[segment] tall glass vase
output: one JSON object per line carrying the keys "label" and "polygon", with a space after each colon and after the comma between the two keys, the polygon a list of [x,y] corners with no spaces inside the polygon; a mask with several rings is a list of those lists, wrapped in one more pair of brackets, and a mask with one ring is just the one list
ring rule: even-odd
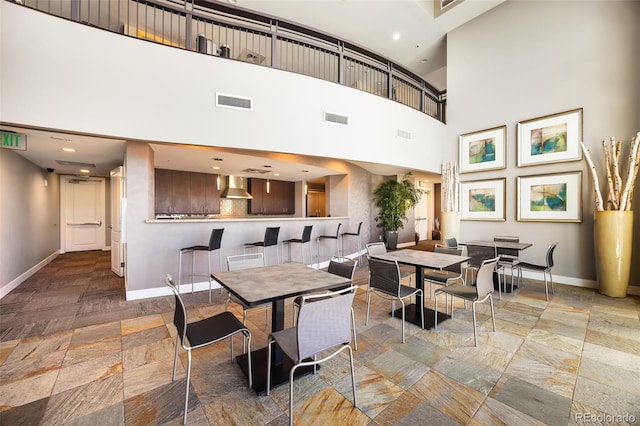
{"label": "tall glass vase", "polygon": [[594,219],[594,240],[597,278],[599,286],[599,292],[610,297],[626,297],[629,282],[631,262],[633,223],[633,211],[626,211],[608,210],[604,211],[596,211]]}

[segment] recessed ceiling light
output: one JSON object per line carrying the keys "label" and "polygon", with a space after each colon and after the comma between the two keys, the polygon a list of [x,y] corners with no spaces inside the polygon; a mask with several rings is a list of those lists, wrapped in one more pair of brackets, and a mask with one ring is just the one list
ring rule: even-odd
{"label": "recessed ceiling light", "polygon": [[90,173],[90,170],[86,169],[80,169],[79,171],[82,173]]}
{"label": "recessed ceiling light", "polygon": [[419,62],[422,64],[424,64],[428,62],[428,59],[424,58],[426,59],[423,59]]}
{"label": "recessed ceiling light", "polygon": [[76,150],[72,148],[71,148],[66,147],[61,149],[65,152],[76,152]]}
{"label": "recessed ceiling light", "polygon": [[274,173],[274,176],[278,176],[281,174],[277,173]]}
{"label": "recessed ceiling light", "polygon": [[212,166],[212,169],[217,170],[221,169],[220,168],[219,166]]}
{"label": "recessed ceiling light", "polygon": [[232,4],[236,4],[237,2],[237,0],[228,0],[228,2]]}
{"label": "recessed ceiling light", "polygon": [[310,171],[308,170],[303,169],[304,170],[300,170],[302,171],[300,172],[307,173]]}
{"label": "recessed ceiling light", "polygon": [[392,39],[396,41],[400,39],[400,33],[394,33],[392,37]]}

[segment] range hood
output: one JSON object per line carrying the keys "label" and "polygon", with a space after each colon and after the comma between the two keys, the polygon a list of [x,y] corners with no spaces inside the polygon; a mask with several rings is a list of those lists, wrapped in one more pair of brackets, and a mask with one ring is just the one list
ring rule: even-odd
{"label": "range hood", "polygon": [[235,199],[252,199],[253,197],[247,191],[245,186],[246,184],[246,180],[244,177],[232,176],[228,176],[226,179],[226,187],[223,191],[221,195],[222,198]]}

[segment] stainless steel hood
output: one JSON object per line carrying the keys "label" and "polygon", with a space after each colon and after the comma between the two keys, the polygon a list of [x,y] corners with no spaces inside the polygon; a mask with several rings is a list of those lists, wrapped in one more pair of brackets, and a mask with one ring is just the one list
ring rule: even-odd
{"label": "stainless steel hood", "polygon": [[244,177],[232,176],[228,176],[226,179],[226,187],[223,191],[221,195],[222,198],[237,199],[252,199],[253,197],[247,192],[246,187],[246,180]]}

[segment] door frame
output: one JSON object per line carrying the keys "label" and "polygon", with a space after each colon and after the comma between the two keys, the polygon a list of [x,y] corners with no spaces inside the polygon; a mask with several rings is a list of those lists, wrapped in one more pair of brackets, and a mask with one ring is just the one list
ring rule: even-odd
{"label": "door frame", "polygon": [[100,213],[102,222],[105,226],[102,230],[102,235],[101,239],[102,243],[101,251],[106,249],[106,213],[106,186],[104,178],[96,177],[87,178],[70,175],[60,175],[60,253],[62,254],[66,253],[66,233],[67,229],[66,212],[66,203],[68,195],[66,189],[66,183],[72,179],[84,179],[92,181],[97,181],[101,182],[100,189],[102,202],[101,205],[102,208]]}

